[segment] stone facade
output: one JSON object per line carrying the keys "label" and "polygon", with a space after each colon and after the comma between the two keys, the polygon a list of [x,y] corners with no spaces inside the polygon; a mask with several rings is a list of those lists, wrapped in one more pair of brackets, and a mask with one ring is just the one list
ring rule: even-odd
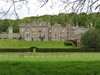
{"label": "stone facade", "polygon": [[62,27],[62,25],[58,24],[57,23],[52,26],[51,27],[50,22],[45,22],[47,21],[38,22],[36,21],[32,23],[21,23],[19,26],[19,33],[13,33],[13,28],[11,27],[8,28],[9,33],[7,34],[0,34],[0,38],[4,39],[2,38],[7,38],[11,39],[15,38],[20,39],[18,38],[29,41],[34,41],[39,40],[40,42],[40,40],[44,41],[53,40],[64,40],[66,39],[71,40],[76,40],[74,39],[78,40],[79,43],[79,41],[81,36],[87,31],[89,30],[86,28],[79,27],[78,24],[74,27],[70,27],[72,26],[69,24],[66,25],[66,27]]}

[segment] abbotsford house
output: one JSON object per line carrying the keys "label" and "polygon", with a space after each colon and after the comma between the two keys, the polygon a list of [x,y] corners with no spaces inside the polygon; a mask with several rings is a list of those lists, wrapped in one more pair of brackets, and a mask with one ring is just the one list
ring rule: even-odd
{"label": "abbotsford house", "polygon": [[51,23],[46,21],[38,22],[35,21],[31,23],[21,23],[19,26],[19,33],[13,33],[13,27],[10,26],[8,29],[8,33],[2,34],[0,34],[0,39],[11,39],[15,38],[13,39],[18,39],[20,38],[24,40],[31,41],[40,40],[41,42],[41,40],[45,41],[54,40],[63,40],[67,39],[69,40],[73,40],[75,39],[80,40],[81,36],[87,31],[89,30],[89,28],[79,27],[78,24],[75,26],[74,27],[69,24],[66,25],[66,27],[64,27],[60,24],[55,23],[52,27],[50,24]]}

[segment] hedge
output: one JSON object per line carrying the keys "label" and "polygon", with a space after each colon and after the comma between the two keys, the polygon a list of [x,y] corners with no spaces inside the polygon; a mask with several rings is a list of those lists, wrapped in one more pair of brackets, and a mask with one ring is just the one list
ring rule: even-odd
{"label": "hedge", "polygon": [[38,52],[100,52],[100,48],[75,48],[65,49],[53,48],[39,48],[35,51]]}
{"label": "hedge", "polygon": [[29,48],[16,48],[18,49],[12,48],[0,49],[0,52],[100,52],[100,48],[73,48],[67,49],[61,48],[63,49],[59,48],[40,48],[33,47]]}
{"label": "hedge", "polygon": [[7,49],[3,48],[5,49],[0,49],[0,52],[28,52],[30,50],[27,48],[22,48],[24,49],[16,48],[18,49],[6,48]]}
{"label": "hedge", "polygon": [[35,48],[36,50],[36,47],[31,47],[32,48],[2,48],[1,47],[0,52],[33,52],[33,49]]}

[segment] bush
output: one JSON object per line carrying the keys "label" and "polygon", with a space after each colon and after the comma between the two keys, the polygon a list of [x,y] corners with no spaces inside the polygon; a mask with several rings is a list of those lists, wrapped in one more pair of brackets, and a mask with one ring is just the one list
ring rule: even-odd
{"label": "bush", "polygon": [[7,49],[0,49],[0,52],[100,52],[100,48],[68,48],[70,49],[66,48],[40,48],[32,47],[30,48],[24,48],[20,49],[22,48],[12,49],[13,48],[9,49],[11,48]]}
{"label": "bush", "polygon": [[31,48],[0,48],[0,52],[33,52],[34,48],[36,50],[38,48],[34,47],[29,47]]}
{"label": "bush", "polygon": [[0,52],[29,52],[30,50],[30,48],[5,48],[3,49],[4,48],[0,49]]}
{"label": "bush", "polygon": [[73,41],[74,40],[65,40],[64,43],[65,45],[70,46],[74,46],[75,45]]}
{"label": "bush", "polygon": [[100,52],[100,48],[68,48],[70,49],[62,48],[63,49],[59,48],[38,48],[37,47],[36,52]]}
{"label": "bush", "polygon": [[100,30],[89,30],[91,31],[87,31],[83,36],[82,35],[81,42],[84,47],[93,48],[100,48]]}

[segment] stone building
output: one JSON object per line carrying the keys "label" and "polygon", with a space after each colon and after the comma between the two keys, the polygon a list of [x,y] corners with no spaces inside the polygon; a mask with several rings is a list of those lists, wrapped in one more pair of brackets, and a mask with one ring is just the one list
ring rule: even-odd
{"label": "stone building", "polygon": [[57,23],[52,26],[51,27],[50,22],[45,22],[47,21],[38,22],[36,21],[32,23],[21,23],[19,26],[19,33],[13,33],[13,27],[9,27],[8,30],[8,34],[0,34],[0,38],[3,39],[8,39],[6,38],[12,39],[14,38],[19,39],[19,38],[24,40],[31,41],[35,41],[37,40],[42,41],[57,40],[64,40],[66,39],[71,40],[75,40],[79,41],[76,43],[80,44],[80,39],[83,34],[87,31],[88,31],[88,28],[79,27],[77,23],[77,25],[73,27],[69,24],[66,25],[66,27],[62,27],[62,25],[58,24]]}

